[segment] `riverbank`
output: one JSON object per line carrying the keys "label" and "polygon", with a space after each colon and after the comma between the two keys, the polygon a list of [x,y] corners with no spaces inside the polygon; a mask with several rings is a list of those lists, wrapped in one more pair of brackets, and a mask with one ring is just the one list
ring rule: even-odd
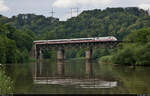
{"label": "riverbank", "polygon": [[108,63],[109,64],[113,64],[112,61],[112,56],[111,55],[109,56],[104,56],[99,58],[98,61],[99,62]]}
{"label": "riverbank", "polygon": [[117,66],[120,66],[118,65],[123,66],[121,65],[126,66],[137,66],[150,67],[150,65],[144,64],[138,65],[140,64],[122,64],[124,63],[120,64],[115,64],[113,61],[113,56],[111,55],[107,56],[104,56],[99,58],[98,61],[99,63],[110,64]]}

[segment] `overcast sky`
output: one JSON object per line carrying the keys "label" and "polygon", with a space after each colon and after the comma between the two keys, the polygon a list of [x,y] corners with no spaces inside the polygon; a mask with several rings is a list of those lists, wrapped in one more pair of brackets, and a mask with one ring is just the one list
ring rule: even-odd
{"label": "overcast sky", "polygon": [[[51,16],[51,13],[52,7],[56,13],[55,12],[54,17],[60,18],[60,20],[66,20],[66,19],[71,17],[71,12],[71,8],[79,8],[79,12],[82,12],[83,10],[100,9],[105,9],[107,7],[138,7],[148,10],[146,9],[150,8],[150,0],[0,0],[0,14],[10,17],[10,16],[19,14],[20,13],[34,13],[40,15]],[[75,16],[77,15],[77,10],[75,9],[73,9],[73,13],[72,15]]]}

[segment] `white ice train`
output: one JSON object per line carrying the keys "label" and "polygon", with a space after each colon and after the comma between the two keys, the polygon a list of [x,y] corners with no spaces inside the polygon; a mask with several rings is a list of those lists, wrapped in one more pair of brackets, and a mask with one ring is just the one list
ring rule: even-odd
{"label": "white ice train", "polygon": [[102,37],[88,38],[82,38],[68,39],[64,39],[50,40],[40,40],[34,41],[34,43],[47,42],[63,42],[72,41],[76,41],[89,40],[102,41],[117,41],[117,38],[113,36],[108,36],[106,37]]}

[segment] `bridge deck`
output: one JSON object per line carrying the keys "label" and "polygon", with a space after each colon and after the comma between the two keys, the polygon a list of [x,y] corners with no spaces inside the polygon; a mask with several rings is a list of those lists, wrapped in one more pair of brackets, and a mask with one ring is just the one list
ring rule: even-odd
{"label": "bridge deck", "polygon": [[108,41],[96,40],[81,40],[79,41],[60,41],[56,42],[55,40],[55,42],[49,41],[41,41],[39,42],[35,41],[34,44],[39,45],[46,45],[44,44],[49,45],[54,45],[67,44],[71,44],[84,43],[116,43],[114,42],[119,43],[123,42],[121,41],[114,41],[106,40]]}

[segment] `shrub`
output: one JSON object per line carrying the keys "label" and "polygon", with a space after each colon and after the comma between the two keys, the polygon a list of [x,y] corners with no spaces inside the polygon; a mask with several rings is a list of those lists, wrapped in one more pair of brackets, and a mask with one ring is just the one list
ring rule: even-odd
{"label": "shrub", "polygon": [[4,68],[0,67],[0,94],[9,94],[13,93],[13,82],[10,77],[7,76],[4,70]]}
{"label": "shrub", "polygon": [[100,62],[104,62],[108,63],[112,62],[112,56],[111,55],[109,56],[104,56],[100,58],[99,59]]}

